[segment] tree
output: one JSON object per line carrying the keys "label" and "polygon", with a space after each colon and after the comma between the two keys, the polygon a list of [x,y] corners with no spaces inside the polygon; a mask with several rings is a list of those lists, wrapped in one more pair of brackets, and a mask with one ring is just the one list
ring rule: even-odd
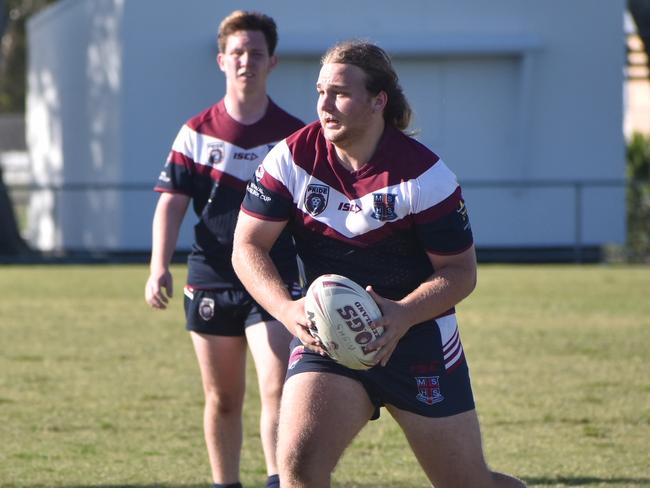
{"label": "tree", "polygon": [[631,261],[638,262],[648,261],[650,257],[650,137],[635,133],[628,144],[627,151],[627,168],[630,181],[627,197],[628,254]]}
{"label": "tree", "polygon": [[[28,17],[54,1],[52,0],[0,0],[0,112],[25,112],[25,99],[26,47],[25,24]],[[2,175],[2,168],[0,168],[0,254],[11,255],[27,252],[29,248],[19,232],[10,197]]]}
{"label": "tree", "polygon": [[29,17],[53,2],[55,0],[0,0],[0,112],[24,112],[25,106],[25,95],[26,53],[27,49],[25,32],[26,22]]}

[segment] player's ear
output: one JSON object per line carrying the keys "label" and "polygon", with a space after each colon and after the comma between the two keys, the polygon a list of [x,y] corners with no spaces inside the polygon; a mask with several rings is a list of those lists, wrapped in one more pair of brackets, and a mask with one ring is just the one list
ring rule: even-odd
{"label": "player's ear", "polygon": [[274,55],[270,57],[269,64],[269,71],[273,70],[277,65],[278,63],[278,57],[275,55]]}
{"label": "player's ear", "polygon": [[386,106],[388,101],[388,97],[385,91],[381,90],[378,94],[373,97],[372,104],[372,112],[382,112]]}
{"label": "player's ear", "polygon": [[220,52],[219,52],[216,57],[217,66],[218,66],[221,71],[225,71],[223,58],[223,54]]}

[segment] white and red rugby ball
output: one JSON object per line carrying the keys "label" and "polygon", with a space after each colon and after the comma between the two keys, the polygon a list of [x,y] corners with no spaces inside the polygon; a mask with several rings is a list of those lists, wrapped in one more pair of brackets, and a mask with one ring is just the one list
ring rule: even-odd
{"label": "white and red rugby ball", "polygon": [[374,325],[373,322],[382,316],[380,309],[366,290],[352,280],[338,274],[325,274],[313,281],[307,291],[305,302],[305,312],[315,328],[309,331],[324,345],[330,357],[339,363],[351,369],[366,370],[374,366],[374,357],[377,351],[367,351],[364,346],[383,334],[383,327]]}

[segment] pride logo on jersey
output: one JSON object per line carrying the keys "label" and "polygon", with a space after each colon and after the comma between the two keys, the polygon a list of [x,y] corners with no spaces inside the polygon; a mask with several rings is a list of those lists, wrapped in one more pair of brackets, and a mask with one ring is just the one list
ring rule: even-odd
{"label": "pride logo on jersey", "polygon": [[222,162],[224,158],[225,147],[223,142],[214,142],[207,145],[209,153],[208,162],[212,165],[216,165]]}
{"label": "pride logo on jersey", "polygon": [[323,212],[327,206],[329,195],[329,186],[314,184],[309,184],[306,192],[304,201],[305,207],[308,213],[313,216],[317,216]]}

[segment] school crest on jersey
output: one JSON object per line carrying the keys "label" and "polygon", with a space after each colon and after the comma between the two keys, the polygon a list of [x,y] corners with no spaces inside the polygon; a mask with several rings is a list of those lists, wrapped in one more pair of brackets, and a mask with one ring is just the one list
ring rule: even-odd
{"label": "school crest on jersey", "polygon": [[324,185],[314,184],[309,184],[306,192],[304,201],[305,207],[308,213],[313,216],[317,216],[323,212],[327,206],[329,195],[329,187]]}
{"label": "school crest on jersey", "polygon": [[212,165],[216,165],[222,162],[224,158],[225,147],[223,142],[214,142],[207,145],[209,153],[208,162]]}
{"label": "school crest on jersey", "polygon": [[391,221],[397,218],[395,211],[396,194],[380,193],[373,193],[373,214],[371,215],[374,219],[382,221]]}
{"label": "school crest on jersey", "polygon": [[414,377],[418,388],[417,400],[431,406],[444,400],[444,398],[440,391],[439,376],[426,376],[422,377]]}

